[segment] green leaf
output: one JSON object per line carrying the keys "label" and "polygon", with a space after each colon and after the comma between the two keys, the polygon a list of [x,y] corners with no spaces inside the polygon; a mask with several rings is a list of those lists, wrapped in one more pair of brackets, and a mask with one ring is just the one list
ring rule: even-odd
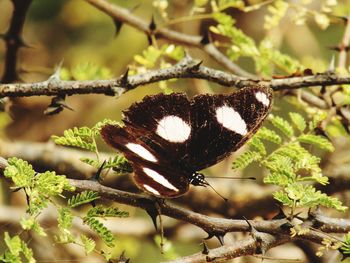
{"label": "green leaf", "polygon": [[114,120],[106,119],[105,119],[101,121],[96,123],[91,129],[91,131],[92,131],[94,135],[98,135],[103,127],[106,125],[113,125],[122,127],[122,125],[121,123]]}
{"label": "green leaf", "polygon": [[298,141],[304,143],[308,144],[313,145],[321,149],[329,151],[334,151],[334,147],[330,141],[322,136],[309,134],[305,134],[298,137]]}
{"label": "green leaf", "polygon": [[8,232],[5,232],[4,235],[4,240],[11,254],[18,257],[19,256],[21,251],[22,251],[22,243],[21,239],[17,235],[12,238],[9,236]]}
{"label": "green leaf", "polygon": [[73,219],[73,215],[70,209],[66,207],[62,207],[58,209],[58,226],[61,230],[68,229],[72,227]]}
{"label": "green leaf", "polygon": [[33,256],[33,252],[31,248],[28,247],[26,243],[22,241],[22,252],[25,258],[27,259],[28,263],[35,263],[36,261]]}
{"label": "green leaf", "polygon": [[32,165],[28,164],[29,163],[25,161],[17,158],[16,157],[12,157],[7,160],[9,165],[5,168],[4,175],[5,177],[10,178],[11,178],[15,185],[20,188],[25,187],[32,187],[34,184],[35,171],[33,170]]}
{"label": "green leaf", "polygon": [[284,17],[289,7],[289,3],[282,0],[276,0],[278,1],[274,1],[273,4],[268,6],[268,10],[269,14],[264,16],[265,21],[264,25],[264,29],[270,29],[277,26],[282,18]]}
{"label": "green leaf", "polygon": [[61,194],[64,190],[69,191],[74,191],[75,189],[74,187],[69,184],[69,182],[66,177],[62,175],[58,175],[53,171],[54,172],[48,171],[47,171],[43,173],[38,173],[36,177],[36,186],[39,192],[44,195],[47,196],[56,196]]}
{"label": "green leaf", "polygon": [[342,242],[342,245],[339,250],[340,250],[340,251],[344,256],[349,257],[350,255],[350,234],[346,234],[344,237],[344,242]]}
{"label": "green leaf", "polygon": [[79,159],[79,160],[97,169],[102,165],[98,160],[87,157],[82,157],[80,158]]}
{"label": "green leaf", "polygon": [[227,50],[227,54],[231,60],[235,61],[241,56],[245,56],[250,57],[259,56],[259,52],[257,48],[254,40],[248,36],[241,30],[234,26],[235,21],[230,15],[223,13],[217,12],[219,13],[214,13],[214,18],[218,23],[217,27],[212,27],[209,29],[215,33],[220,34],[227,37],[231,39],[231,46]]}
{"label": "green leaf", "polygon": [[92,252],[95,248],[96,244],[94,240],[90,238],[83,234],[81,234],[80,237],[82,242],[84,246],[85,253],[88,254]]}
{"label": "green leaf", "polygon": [[266,150],[264,145],[260,139],[258,138],[260,137],[255,136],[249,140],[248,143],[248,144],[251,148],[257,150],[260,155],[265,156],[266,154]]}
{"label": "green leaf", "polygon": [[303,65],[297,60],[287,55],[282,53],[274,47],[270,39],[265,39],[260,42],[259,47],[260,56],[254,56],[253,58],[255,62],[256,71],[266,77],[271,77],[274,73],[275,66],[288,74],[291,74],[303,69]]}
{"label": "green leaf", "polygon": [[98,206],[96,206],[88,210],[87,217],[121,217],[128,217],[129,215],[129,213],[124,211],[120,211],[118,208],[110,207],[104,207],[100,205]]}
{"label": "green leaf", "polygon": [[110,230],[109,230],[99,221],[96,218],[92,217],[84,217],[84,222],[93,230],[98,234],[105,243],[106,245],[110,247],[114,247],[116,245],[114,244],[115,238]]}
{"label": "green leaf", "polygon": [[304,132],[304,131],[306,128],[306,122],[304,118],[299,114],[294,112],[290,112],[292,113],[289,113],[289,115],[293,123],[300,132]]}
{"label": "green leaf", "polygon": [[161,56],[162,55],[162,51],[158,49],[151,45],[142,52],[142,55],[136,55],[134,56],[134,60],[141,65],[147,68],[154,68],[156,65],[156,63]]}
{"label": "green leaf", "polygon": [[126,158],[122,155],[117,155],[112,158],[107,160],[104,166],[105,169],[112,168],[113,168],[114,171],[120,174],[131,173],[133,170],[130,164]]}
{"label": "green leaf", "polygon": [[105,80],[106,79],[110,79],[113,77],[112,73],[109,68],[105,67],[89,62],[83,62],[85,63],[80,63],[75,66],[74,67],[71,71],[70,73],[74,80],[97,80],[101,79]]}
{"label": "green leaf", "polygon": [[32,230],[38,234],[38,235],[43,236],[47,236],[47,235],[44,230],[40,225],[39,222],[37,222],[33,216],[28,217],[30,218],[26,218],[22,217],[20,221],[21,227],[25,230]]}
{"label": "green leaf", "polygon": [[261,155],[257,152],[250,151],[246,151],[235,159],[232,165],[232,169],[243,169],[249,165],[251,163],[260,159],[261,157]]}
{"label": "green leaf", "polygon": [[89,203],[100,198],[100,197],[97,192],[91,191],[84,191],[80,193],[71,197],[68,201],[68,205],[73,208],[79,206],[83,204]]}
{"label": "green leaf", "polygon": [[280,144],[282,143],[282,139],[275,131],[265,128],[267,127],[263,127],[259,129],[259,130],[255,136],[256,137],[258,137],[260,139],[266,140],[276,144]]}
{"label": "green leaf", "polygon": [[292,207],[294,203],[293,204],[293,200],[290,199],[286,193],[281,190],[274,192],[273,194],[274,198],[278,201],[282,203],[282,204],[287,206]]}
{"label": "green leaf", "polygon": [[294,132],[292,127],[287,121],[282,118],[278,116],[276,116],[270,115],[270,119],[269,119],[273,125],[275,127],[279,130],[285,135],[289,138],[293,136]]}
{"label": "green leaf", "polygon": [[63,136],[61,137],[57,136],[53,136],[51,137],[54,141],[56,144],[60,145],[76,147],[88,150],[94,152],[96,152],[97,148],[95,140],[94,141],[95,131],[87,127],[83,127],[77,128],[76,127],[72,129],[65,130]]}

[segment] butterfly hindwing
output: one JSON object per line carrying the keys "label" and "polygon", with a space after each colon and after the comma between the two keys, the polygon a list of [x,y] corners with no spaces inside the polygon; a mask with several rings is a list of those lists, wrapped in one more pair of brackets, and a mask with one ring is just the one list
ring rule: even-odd
{"label": "butterfly hindwing", "polygon": [[124,154],[127,159],[131,162],[134,172],[134,180],[138,187],[155,195],[170,198],[179,196],[185,193],[188,189],[189,183],[187,175],[183,174],[183,172],[176,167],[172,167],[172,164],[165,159],[163,161],[163,156],[158,152],[156,152],[150,147],[142,141],[136,132],[125,127],[121,127],[117,125],[107,125],[102,128],[101,133],[104,140],[110,145]]}

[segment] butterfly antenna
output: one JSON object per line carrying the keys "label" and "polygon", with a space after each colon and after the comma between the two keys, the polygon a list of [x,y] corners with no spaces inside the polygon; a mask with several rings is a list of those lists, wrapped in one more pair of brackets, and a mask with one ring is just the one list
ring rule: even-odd
{"label": "butterfly antenna", "polygon": [[224,179],[237,179],[252,180],[256,180],[256,178],[254,177],[233,177],[217,176],[210,176],[212,177],[207,177],[207,179],[215,178]]}
{"label": "butterfly antenna", "polygon": [[226,202],[228,201],[228,199],[221,195],[212,185],[207,182],[206,183],[207,187],[208,186],[219,196]]}

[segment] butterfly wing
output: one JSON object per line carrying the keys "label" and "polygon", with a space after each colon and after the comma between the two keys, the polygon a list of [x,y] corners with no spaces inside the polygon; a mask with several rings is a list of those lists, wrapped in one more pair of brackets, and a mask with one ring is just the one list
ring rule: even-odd
{"label": "butterfly wing", "polygon": [[222,160],[232,152],[238,150],[257,130],[267,116],[272,104],[272,93],[271,89],[263,87],[255,87],[242,89],[235,93],[224,95],[200,95],[195,97],[191,102],[191,117],[193,133],[188,146],[188,154],[185,158],[184,162],[192,166],[193,170],[198,171],[210,166]]}
{"label": "butterfly wing", "polygon": [[188,176],[171,165],[166,159],[164,160],[159,152],[154,151],[151,147],[143,142],[140,138],[143,134],[140,134],[141,130],[133,130],[126,127],[121,127],[117,125],[106,125],[101,130],[101,134],[104,140],[110,145],[123,153],[127,159],[131,162],[134,172],[134,179],[137,186],[145,191],[157,196],[168,198],[177,197],[187,192],[189,185]]}
{"label": "butterfly wing", "polygon": [[187,151],[188,143],[191,139],[192,130],[190,116],[190,103],[185,94],[179,93],[168,94],[170,95],[160,94],[152,96],[147,96],[139,103],[135,103],[127,110],[123,112],[124,114],[123,122],[125,123],[126,128],[139,133],[139,138],[151,148],[162,155],[164,160],[165,158],[170,162],[175,164],[180,157]]}

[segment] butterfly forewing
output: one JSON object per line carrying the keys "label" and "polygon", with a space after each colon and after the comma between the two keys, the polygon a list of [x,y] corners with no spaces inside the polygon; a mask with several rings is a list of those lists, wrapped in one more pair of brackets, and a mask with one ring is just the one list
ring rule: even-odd
{"label": "butterfly forewing", "polygon": [[257,88],[246,88],[234,93],[226,95],[201,95],[197,96],[192,100],[191,107],[191,114],[193,134],[188,147],[188,153],[184,161],[192,166],[192,169],[196,171],[203,169],[218,162],[243,145],[255,132],[260,126],[267,115],[271,106],[272,94],[270,89],[259,87]]}
{"label": "butterfly forewing", "polygon": [[139,133],[139,137],[155,151],[161,153],[164,159],[174,162],[179,159],[186,150],[192,131],[190,116],[190,103],[185,94],[178,93],[174,93],[169,95],[159,94],[152,96],[146,96],[142,102],[133,104],[128,110],[124,111],[124,118],[123,120],[127,128]]}

